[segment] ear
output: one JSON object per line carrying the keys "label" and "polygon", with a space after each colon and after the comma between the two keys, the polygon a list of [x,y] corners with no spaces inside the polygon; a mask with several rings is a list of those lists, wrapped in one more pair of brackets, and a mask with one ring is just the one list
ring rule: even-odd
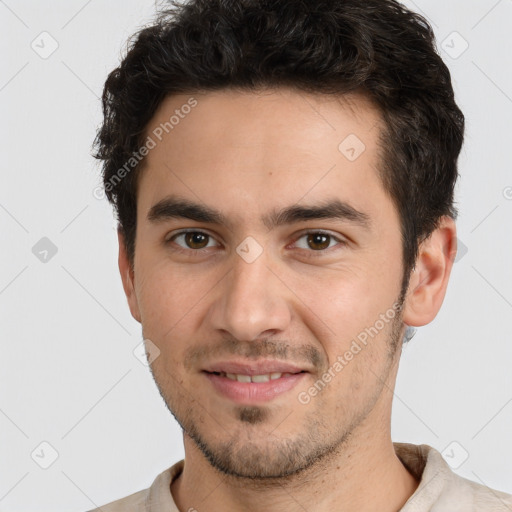
{"label": "ear", "polygon": [[118,229],[119,254],[118,259],[118,264],[124,291],[128,301],[130,311],[134,319],[140,323],[141,319],[140,312],[134,286],[134,271],[128,259],[124,237],[120,229]]}
{"label": "ear", "polygon": [[404,323],[411,326],[421,326],[430,323],[436,316],[443,302],[457,249],[456,228],[454,220],[450,217],[442,216],[438,226],[427,239],[420,244],[416,265],[411,274],[407,295],[405,299],[403,319]]}

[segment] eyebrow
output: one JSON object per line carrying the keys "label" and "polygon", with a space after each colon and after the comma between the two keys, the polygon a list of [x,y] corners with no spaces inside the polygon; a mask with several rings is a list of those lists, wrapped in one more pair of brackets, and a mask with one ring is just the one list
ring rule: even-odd
{"label": "eyebrow", "polygon": [[[370,229],[370,218],[367,214],[356,209],[347,203],[337,199],[331,199],[317,205],[309,205],[305,206],[293,205],[279,210],[275,210],[261,217],[261,221],[269,230],[276,227],[318,219],[347,221],[366,229]],[[233,224],[224,214],[214,208],[185,199],[174,196],[168,196],[158,202],[149,209],[147,216],[148,221],[152,223],[159,223],[167,220],[184,218],[198,222],[221,225],[232,228]]]}

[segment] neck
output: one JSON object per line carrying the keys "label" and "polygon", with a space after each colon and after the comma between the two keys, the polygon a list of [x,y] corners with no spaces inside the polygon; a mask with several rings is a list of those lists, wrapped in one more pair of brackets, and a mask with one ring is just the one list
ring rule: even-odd
{"label": "neck", "polygon": [[360,425],[359,431],[350,436],[350,440],[335,452],[322,459],[313,467],[285,479],[253,480],[225,475],[212,467],[189,437],[185,435],[185,467],[181,476],[172,483],[171,490],[175,501],[180,511],[199,511],[206,509],[210,512],[233,512],[241,510],[249,512],[304,512],[326,512],[342,508],[344,512],[394,512],[399,511],[416,489],[419,483],[407,470],[396,455],[388,430],[376,436],[364,429],[364,425]]}

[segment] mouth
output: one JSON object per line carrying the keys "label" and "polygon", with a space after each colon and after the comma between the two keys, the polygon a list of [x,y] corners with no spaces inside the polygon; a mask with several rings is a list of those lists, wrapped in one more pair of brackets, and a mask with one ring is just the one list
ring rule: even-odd
{"label": "mouth", "polygon": [[250,364],[242,364],[230,362],[213,365],[202,372],[217,394],[238,404],[246,405],[270,401],[292,390],[310,372],[291,365],[275,362],[265,362]]}
{"label": "mouth", "polygon": [[269,382],[272,380],[276,380],[284,377],[285,378],[298,373],[304,373],[303,371],[295,373],[283,372],[276,372],[254,375],[250,375],[237,373],[217,372],[211,372],[215,375],[239,382],[246,383],[260,383]]}

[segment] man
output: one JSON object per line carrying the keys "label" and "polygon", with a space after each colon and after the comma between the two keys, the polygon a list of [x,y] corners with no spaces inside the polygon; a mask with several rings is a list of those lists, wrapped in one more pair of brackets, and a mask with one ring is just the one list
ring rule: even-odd
{"label": "man", "polygon": [[160,474],[150,488],[100,508],[104,511],[303,511],[504,511],[512,508],[512,497],[456,476],[433,447],[391,442],[390,425],[392,398],[403,343],[411,328],[432,322],[442,304],[456,251],[453,194],[465,119],[455,103],[448,70],[434,49],[433,33],[425,21],[393,0],[279,0],[193,0],[176,4],[138,34],[121,65],[107,79],[103,99],[105,120],[97,138],[97,157],[103,160],[104,187],[119,216],[119,267],[131,314],[140,322],[154,379],[169,409],[183,428],[186,459]]}

